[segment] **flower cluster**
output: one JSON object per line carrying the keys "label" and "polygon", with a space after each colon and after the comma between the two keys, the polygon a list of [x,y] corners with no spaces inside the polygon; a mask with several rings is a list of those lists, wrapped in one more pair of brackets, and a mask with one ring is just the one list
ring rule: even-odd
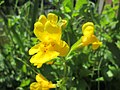
{"label": "flower cluster", "polygon": [[50,82],[44,78],[41,74],[37,74],[39,75],[36,75],[36,81],[38,82],[33,82],[30,86],[30,90],[49,90],[51,88],[56,88],[56,84],[52,84],[52,82]]}
{"label": "flower cluster", "polygon": [[95,35],[94,34],[94,24],[92,22],[88,22],[86,23],[82,26],[82,28],[83,36],[81,37],[82,41],[82,45],[85,46],[90,45],[88,44],[92,44],[92,49],[95,50],[103,43],[101,42],[99,42],[99,41]]}
{"label": "flower cluster", "polygon": [[[39,40],[40,42],[36,45],[32,47],[29,51],[29,54],[32,55],[33,55],[30,60],[31,64],[32,63],[39,68],[45,63],[49,63],[50,64],[52,59],[56,58],[58,56],[66,56],[69,50],[69,46],[68,45],[65,41],[61,40],[62,32],[62,27],[63,29],[66,25],[67,21],[65,20],[59,20],[58,22],[58,17],[54,14],[53,13],[49,13],[47,16],[47,17],[43,15],[40,16],[38,21],[34,24],[34,33]],[[36,81],[38,82],[33,82],[30,86],[30,90],[49,90],[51,88],[56,88],[56,84],[52,84],[52,82],[50,82],[44,78],[41,74],[37,74],[39,75],[36,75]]]}
{"label": "flower cluster", "polygon": [[[92,22],[88,22],[83,25],[82,28],[83,36],[72,46],[70,51],[69,52],[69,47],[67,43],[65,41],[61,40],[62,32],[62,27],[63,29],[66,25],[67,21],[65,20],[58,20],[58,16],[52,13],[49,13],[47,16],[41,15],[38,20],[34,25],[34,33],[39,40],[39,43],[34,46],[29,50],[29,54],[32,55],[33,55],[30,60],[31,64],[32,63],[39,68],[45,63],[49,63],[49,65],[52,61],[50,60],[52,60],[58,56],[64,56],[68,57],[72,51],[76,50],[78,48],[82,48],[80,47],[86,46],[90,44],[92,44],[93,51],[94,50],[95,50],[103,43],[101,42],[100,42],[94,34],[94,24]],[[36,75],[36,81],[38,82],[33,82],[30,86],[30,90],[49,90],[51,88],[56,88],[56,84],[54,84],[46,79],[40,74]]]}
{"label": "flower cluster", "polygon": [[92,22],[88,22],[84,24],[83,23],[82,29],[83,35],[77,42],[73,44],[67,56],[69,56],[72,51],[76,50],[85,46],[89,46],[87,45],[92,44],[92,49],[95,50],[98,48],[99,48],[100,45],[102,45],[102,41],[101,43],[96,36],[94,34],[94,24]]}
{"label": "flower cluster", "polygon": [[[58,22],[58,17],[54,14],[53,13],[49,13],[47,16],[47,17],[43,15],[40,16],[38,21],[34,24],[34,33],[36,36],[40,41],[41,42],[31,48],[29,51],[29,54],[34,56],[32,56],[32,58],[30,60],[31,63],[35,63],[33,64],[39,68],[45,63],[48,62],[53,59],[57,57],[58,56],[64,56],[68,53],[69,49],[69,47],[67,43],[65,41],[61,40],[62,32],[62,27],[65,27],[67,22],[66,20],[62,20]],[[36,54],[34,55],[32,54]]]}

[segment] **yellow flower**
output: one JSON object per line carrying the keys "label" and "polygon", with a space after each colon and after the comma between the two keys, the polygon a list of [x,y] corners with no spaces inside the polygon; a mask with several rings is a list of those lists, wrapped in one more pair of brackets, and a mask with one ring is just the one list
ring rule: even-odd
{"label": "yellow flower", "polygon": [[99,41],[95,35],[94,34],[94,24],[92,22],[89,22],[85,23],[82,27],[83,37],[82,35],[81,40],[83,46],[88,46],[86,45],[92,44],[93,51],[94,50],[96,50],[102,43],[103,42],[99,42]]}
{"label": "yellow flower", "polygon": [[[29,50],[29,54],[34,56],[32,56],[32,58],[30,60],[31,63],[35,63],[33,64],[39,68],[43,65],[41,64],[43,64],[50,61],[51,60],[57,57],[58,56],[66,56],[67,52],[68,54],[69,48],[68,44],[64,41],[61,40],[61,38],[62,32],[61,27],[66,24],[65,20],[64,22],[61,22],[61,26],[59,23],[58,25],[58,18],[55,14],[49,13],[47,17],[47,18],[43,15],[40,16],[38,21],[35,23],[34,28],[34,32],[36,36],[41,42],[38,44],[34,46]],[[32,54],[36,54],[34,55]]]}
{"label": "yellow flower", "polygon": [[36,75],[36,81],[38,82],[33,82],[30,86],[30,90],[49,90],[51,88],[56,88],[56,84],[52,84],[52,82],[50,82],[44,78],[41,74],[37,74],[39,75]]}
{"label": "yellow flower", "polygon": [[66,20],[62,20],[61,25],[58,24],[58,18],[55,14],[51,13],[50,12],[47,16],[47,18],[43,15],[40,16],[38,21],[34,24],[34,32],[37,38],[39,38],[40,41],[47,41],[47,42],[51,40],[51,39],[54,40],[60,40],[61,38],[62,32],[61,28],[63,25],[64,27],[67,21]]}
{"label": "yellow flower", "polygon": [[90,36],[94,34],[94,24],[92,22],[89,22],[85,23],[82,27],[82,31],[84,36]]}
{"label": "yellow flower", "polygon": [[[29,54],[34,56],[32,56],[32,58],[30,60],[31,63],[35,63],[33,64],[39,68],[43,65],[41,64],[43,64],[51,60],[52,59],[57,57],[58,56],[64,56],[68,53],[69,47],[66,43],[67,42],[65,42],[61,40],[59,41],[61,42],[57,42],[57,41],[46,43],[48,42],[41,42],[38,44],[34,46],[29,50]],[[36,54],[34,53],[38,53]],[[34,54],[36,55],[32,55]]]}
{"label": "yellow flower", "polygon": [[95,42],[93,43],[92,44],[92,49],[95,50],[101,45],[102,45],[102,42]]}

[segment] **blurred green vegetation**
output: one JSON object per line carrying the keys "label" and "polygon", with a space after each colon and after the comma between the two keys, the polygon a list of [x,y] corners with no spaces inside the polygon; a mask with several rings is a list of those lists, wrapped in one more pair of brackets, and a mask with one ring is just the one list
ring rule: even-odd
{"label": "blurred green vegetation", "polygon": [[59,88],[55,90],[120,90],[120,46],[120,1],[118,0],[103,0],[103,6],[101,5],[100,0],[1,0],[0,3],[0,90],[29,90],[29,86],[31,82],[35,81],[35,72],[41,72],[49,80],[55,83],[61,80],[63,76],[64,70],[63,71],[64,66],[63,61],[58,57],[52,66],[48,65],[43,65],[43,68],[37,69],[29,62],[30,56],[28,55],[28,51],[31,47],[37,43],[38,41],[33,33],[34,24],[35,22],[41,14],[46,14],[52,12],[68,21],[68,24],[65,30],[63,30],[63,38],[71,47],[82,35],[81,28],[84,23],[90,21],[95,24],[95,34],[103,44],[98,50],[94,51],[91,48],[91,46],[88,46],[75,52],[71,54],[70,59],[66,64],[66,76],[67,82]]}

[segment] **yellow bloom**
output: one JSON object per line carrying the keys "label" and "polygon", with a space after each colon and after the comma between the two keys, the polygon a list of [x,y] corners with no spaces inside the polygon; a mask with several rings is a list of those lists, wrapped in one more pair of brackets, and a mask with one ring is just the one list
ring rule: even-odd
{"label": "yellow bloom", "polygon": [[95,50],[101,45],[102,45],[102,42],[95,42],[93,43],[92,44],[92,49]]}
{"label": "yellow bloom", "polygon": [[38,82],[33,82],[30,86],[30,90],[49,90],[51,88],[56,88],[56,84],[52,84],[52,82],[50,82],[44,78],[41,74],[37,74],[39,75],[36,75],[36,81]]}
{"label": "yellow bloom", "polygon": [[94,24],[92,22],[89,22],[85,23],[82,27],[82,31],[84,36],[89,36],[94,34]]}
{"label": "yellow bloom", "polygon": [[[29,54],[34,56],[32,56],[32,58],[30,60],[31,63],[35,63],[33,64],[39,68],[43,65],[41,64],[43,64],[50,61],[51,60],[57,57],[58,56],[66,56],[67,52],[68,54],[69,48],[68,44],[64,41],[61,40],[62,31],[61,28],[64,24],[65,25],[66,22],[65,21],[60,23],[62,24],[60,25],[56,22],[58,22],[58,18],[55,14],[49,13],[47,17],[47,18],[43,15],[40,16],[38,21],[34,24],[34,32],[36,36],[41,42],[38,44],[34,46],[29,50]],[[32,54],[36,54],[34,55]]]}
{"label": "yellow bloom", "polygon": [[94,34],[94,24],[92,22],[89,22],[85,23],[82,27],[82,29],[83,35],[81,39],[83,47],[84,46],[88,46],[86,45],[92,44],[93,51],[94,50],[96,50],[102,43],[103,42],[99,42],[99,41],[95,35]]}
{"label": "yellow bloom", "polygon": [[[32,56],[32,58],[30,60],[31,63],[35,63],[33,64],[39,68],[43,65],[41,64],[43,64],[51,60],[52,59],[57,57],[58,56],[64,56],[68,53],[69,47],[66,42],[65,42],[61,40],[59,41],[61,42],[57,42],[57,41],[46,43],[48,42],[41,42],[38,44],[34,46],[29,50],[29,54],[34,56]],[[34,53],[38,53],[36,54]],[[34,54],[36,55],[32,55]]]}
{"label": "yellow bloom", "polygon": [[49,13],[47,16],[47,18],[43,15],[40,16],[38,21],[34,24],[34,32],[37,38],[39,38],[40,41],[47,41],[47,42],[51,40],[51,39],[54,40],[60,40],[61,38],[62,32],[61,27],[63,27],[64,25],[64,28],[67,22],[66,20],[62,20],[61,25],[59,25],[58,21],[58,17],[54,14],[53,13]]}

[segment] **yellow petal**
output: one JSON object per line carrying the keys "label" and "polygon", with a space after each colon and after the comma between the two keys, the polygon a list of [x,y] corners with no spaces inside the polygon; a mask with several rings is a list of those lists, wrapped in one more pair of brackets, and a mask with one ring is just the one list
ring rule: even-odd
{"label": "yellow petal", "polygon": [[83,36],[84,34],[86,36],[87,34],[87,36],[95,34],[94,33],[94,24],[92,22],[89,22],[85,23],[82,27]]}
{"label": "yellow petal", "polygon": [[60,54],[58,52],[54,51],[49,51],[45,53],[44,53],[41,58],[42,60],[40,61],[44,63],[45,62],[51,61],[50,60],[55,58]]}
{"label": "yellow petal", "polygon": [[30,90],[42,90],[41,85],[40,83],[34,82],[30,85]]}
{"label": "yellow petal", "polygon": [[38,82],[47,81],[47,80],[42,74],[38,74],[37,76],[36,74],[36,81]]}
{"label": "yellow petal", "polygon": [[93,44],[94,41],[95,42],[99,42],[98,38],[94,35],[93,34],[91,39]]}
{"label": "yellow petal", "polygon": [[42,81],[42,87],[45,89],[49,88],[48,89],[52,88],[56,88],[56,84],[52,84],[52,82],[46,81]]}
{"label": "yellow petal", "polygon": [[52,13],[49,13],[47,17],[49,21],[51,21],[53,23],[57,23],[58,19],[58,16]]}
{"label": "yellow petal", "polygon": [[52,84],[52,82],[49,83],[49,88],[56,88],[56,84]]}
{"label": "yellow petal", "polygon": [[36,76],[36,81],[41,84],[41,87],[42,89],[49,88],[47,89],[52,88],[56,88],[56,84],[52,84],[52,82],[49,82],[43,75],[39,74],[37,75]]}
{"label": "yellow petal", "polygon": [[42,67],[43,63],[37,63],[35,64],[37,65],[33,64],[38,67],[36,68],[38,68]]}
{"label": "yellow petal", "polygon": [[66,56],[68,54],[69,48],[68,44],[64,41],[61,40],[59,52],[60,54],[60,56]]}
{"label": "yellow petal", "polygon": [[29,50],[29,55],[32,55],[36,53],[40,50],[40,44],[38,44],[34,46]]}
{"label": "yellow petal", "polygon": [[41,32],[45,31],[44,30],[44,27],[42,23],[40,22],[36,22],[34,25],[34,29],[36,29],[40,31]]}
{"label": "yellow petal", "polygon": [[48,88],[42,88],[42,90],[51,90]]}
{"label": "yellow petal", "polygon": [[53,39],[51,34],[47,33],[49,32],[43,31],[45,32],[40,33],[42,32],[39,32],[39,40],[43,42],[49,42]]}
{"label": "yellow petal", "polygon": [[95,34],[94,33],[94,27],[88,26],[83,30],[81,31],[83,31],[83,35],[88,36]]}
{"label": "yellow petal", "polygon": [[59,42],[55,41],[57,42],[52,43],[52,47],[53,47],[55,51],[59,52],[61,54],[58,56],[66,56],[69,50],[69,48],[68,44],[64,41],[60,40]]}
{"label": "yellow petal", "polygon": [[94,50],[98,49],[99,46],[102,45],[102,42],[96,42],[92,43],[92,49]]}
{"label": "yellow petal", "polygon": [[57,24],[53,24],[48,21],[47,21],[45,25],[44,31],[45,30],[48,34],[49,38],[56,40],[60,40],[61,38],[61,29]]}
{"label": "yellow petal", "polygon": [[42,23],[44,26],[47,21],[47,19],[45,15],[42,15],[40,16],[38,21]]}
{"label": "yellow petal", "polygon": [[38,39],[39,37],[40,41],[42,36],[41,35],[44,31],[44,27],[42,23],[38,22],[37,21],[34,25],[34,33]]}
{"label": "yellow petal", "polygon": [[82,35],[81,40],[83,44],[83,46],[84,46],[88,45],[92,43],[92,37],[90,36],[83,36]]}
{"label": "yellow petal", "polygon": [[94,27],[94,24],[92,22],[88,22],[84,24],[83,23],[82,30],[83,30],[88,26]]}
{"label": "yellow petal", "polygon": [[82,36],[81,39],[82,37],[82,42],[84,46],[91,44],[95,42],[98,42],[99,41],[95,35],[91,35],[93,36]]}
{"label": "yellow petal", "polygon": [[55,51],[51,51],[43,52],[45,51],[41,51],[36,54],[37,55],[32,56],[32,58],[30,60],[31,63],[34,63],[35,67],[37,65],[39,69],[41,66],[39,68],[39,65],[43,64],[51,60],[52,59],[56,58],[59,54],[59,53]]}
{"label": "yellow petal", "polygon": [[45,25],[45,31],[46,31],[52,34],[53,33],[60,33],[61,32],[61,28],[56,24],[53,24],[49,22],[51,21],[47,21]]}
{"label": "yellow petal", "polygon": [[30,60],[30,62],[34,64],[35,67],[36,65],[38,69],[39,68],[41,67],[43,63],[38,63],[37,60],[39,60],[39,56],[37,55],[42,55],[41,51],[40,53],[39,51],[38,53],[32,56]]}

